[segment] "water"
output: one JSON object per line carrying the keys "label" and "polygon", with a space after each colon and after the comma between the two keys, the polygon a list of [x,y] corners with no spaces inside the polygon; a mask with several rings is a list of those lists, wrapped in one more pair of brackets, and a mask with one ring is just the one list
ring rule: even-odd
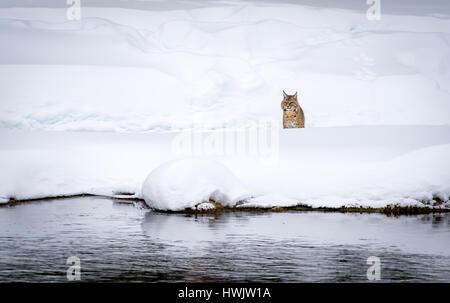
{"label": "water", "polygon": [[369,256],[378,256],[381,261],[381,282],[392,281],[419,282],[423,281],[450,282],[450,214],[389,217],[379,214],[352,214],[309,212],[260,213],[224,213],[220,215],[189,215],[156,213],[136,206],[98,198],[78,198],[72,199],[45,201],[0,208],[0,282],[66,282],[67,258],[76,255],[81,261],[81,280],[110,282],[127,281],[177,281],[200,282],[232,281],[237,282],[348,282],[367,281],[366,273],[369,266],[366,262]]}

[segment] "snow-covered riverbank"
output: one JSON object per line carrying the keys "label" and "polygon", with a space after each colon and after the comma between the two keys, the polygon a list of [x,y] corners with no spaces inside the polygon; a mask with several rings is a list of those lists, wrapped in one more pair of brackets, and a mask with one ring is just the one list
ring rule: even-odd
{"label": "snow-covered riverbank", "polygon": [[[81,19],[68,21],[66,4],[45,0],[27,1],[3,0],[0,6],[0,202],[91,193],[110,196],[126,193],[142,198],[142,184],[151,171],[168,161],[192,156],[217,163],[212,166],[201,164],[191,171],[164,170],[164,184],[151,184],[152,197],[163,197],[151,206],[173,210],[191,207],[210,198],[221,198],[225,204],[243,203],[250,207],[290,206],[300,204],[316,207],[364,206],[381,207],[395,203],[402,205],[422,205],[421,201],[448,201],[450,192],[450,16],[447,2],[442,0],[383,3],[381,20],[372,21],[367,18],[365,1],[182,1],[83,1]],[[256,143],[248,136],[241,142],[264,149],[235,153],[226,149],[238,147],[239,133],[264,121],[280,126],[282,90],[292,93],[298,91],[300,104],[305,112],[307,129],[297,130],[276,130],[270,135],[274,141]],[[183,145],[188,130],[194,141],[200,138],[200,148],[191,154]],[[214,137],[221,130],[236,135],[234,145]],[[231,173],[215,175],[218,170]]]}
{"label": "snow-covered riverbank", "polygon": [[[381,127],[350,127],[280,130],[278,156],[270,161],[251,155],[241,155],[209,156],[227,167],[244,185],[252,199],[247,200],[248,206],[288,206],[304,204],[316,207],[364,206],[371,207],[382,207],[388,204],[397,203],[404,205],[423,205],[418,201],[429,201],[437,198],[447,201],[450,193],[450,126],[415,126]],[[113,195],[117,193],[134,193],[140,197],[142,183],[152,170],[167,161],[188,156],[173,148],[173,143],[179,132],[136,134],[65,132],[52,132],[0,130],[0,195],[3,202],[7,202],[10,198],[25,199],[86,193]],[[192,180],[199,179],[203,171],[191,171]],[[178,205],[173,209],[182,208],[187,205]],[[212,133],[203,133],[205,139]]]}

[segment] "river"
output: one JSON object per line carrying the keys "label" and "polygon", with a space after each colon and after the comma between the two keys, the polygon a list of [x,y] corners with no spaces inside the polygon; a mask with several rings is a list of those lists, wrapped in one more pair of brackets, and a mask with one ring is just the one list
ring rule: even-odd
{"label": "river", "polygon": [[66,263],[69,257],[74,256],[80,260],[81,282],[247,282],[368,282],[367,271],[371,264],[367,264],[368,258],[372,256],[379,258],[380,282],[450,282],[450,213],[393,217],[380,214],[368,214],[317,212],[228,212],[220,214],[194,215],[158,213],[144,208],[135,203],[124,203],[102,198],[87,197],[33,202],[0,208],[0,282],[67,282],[66,272],[71,265]]}

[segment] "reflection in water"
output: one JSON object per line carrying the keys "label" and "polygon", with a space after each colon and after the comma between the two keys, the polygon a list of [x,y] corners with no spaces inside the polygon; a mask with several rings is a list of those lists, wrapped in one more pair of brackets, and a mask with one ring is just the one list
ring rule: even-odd
{"label": "reflection in water", "polygon": [[67,257],[74,255],[81,259],[82,281],[181,281],[200,282],[223,281],[266,281],[285,282],[308,281],[327,281],[331,282],[366,281],[367,259],[371,255],[381,257],[382,267],[382,281],[450,281],[450,247],[450,214],[391,217],[377,214],[353,214],[306,212],[268,213],[224,213],[220,215],[190,215],[157,213],[130,205],[115,203],[107,199],[81,198],[28,204],[0,209],[0,281],[65,281]]}

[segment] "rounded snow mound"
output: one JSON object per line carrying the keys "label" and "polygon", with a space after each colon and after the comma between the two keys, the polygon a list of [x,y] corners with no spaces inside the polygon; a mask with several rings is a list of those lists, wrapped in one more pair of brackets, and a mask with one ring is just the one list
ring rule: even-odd
{"label": "rounded snow mound", "polygon": [[189,208],[194,209],[205,209],[210,208],[214,205],[208,202],[212,200],[226,206],[233,206],[238,202],[249,197],[244,185],[241,182],[233,173],[222,164],[216,161],[208,159],[202,159],[190,158],[167,162],[154,169],[148,176],[144,182],[142,188],[142,196],[149,207],[161,210],[168,210],[177,211]]}

